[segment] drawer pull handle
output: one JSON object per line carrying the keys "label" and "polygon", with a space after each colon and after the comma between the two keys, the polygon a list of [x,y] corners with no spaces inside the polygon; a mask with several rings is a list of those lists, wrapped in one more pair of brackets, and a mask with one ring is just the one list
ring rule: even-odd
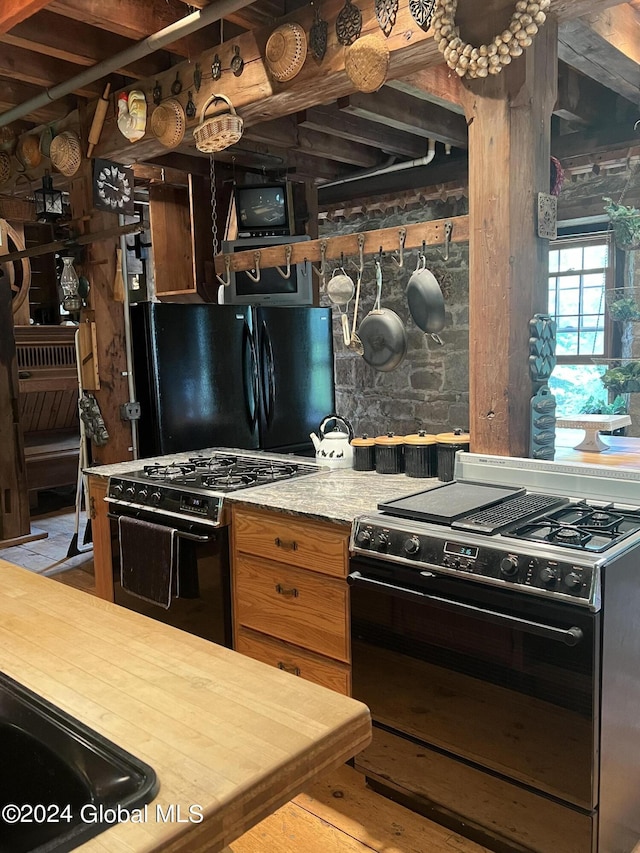
{"label": "drawer pull handle", "polygon": [[299,594],[297,588],[291,588],[287,589],[280,584],[276,584],[275,588],[277,593],[284,596],[298,597]]}
{"label": "drawer pull handle", "polygon": [[279,669],[296,676],[300,676],[300,671],[299,667],[279,661],[277,665]]}
{"label": "drawer pull handle", "polygon": [[286,541],[288,540],[282,540],[277,536],[274,541],[276,546],[285,550],[289,550],[293,551],[297,550],[298,545],[295,540]]}

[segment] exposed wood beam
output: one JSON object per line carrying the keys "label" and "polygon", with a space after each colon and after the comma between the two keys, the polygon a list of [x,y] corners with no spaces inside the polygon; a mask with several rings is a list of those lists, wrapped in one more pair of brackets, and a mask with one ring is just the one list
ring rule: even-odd
{"label": "exposed wood beam", "polygon": [[564,158],[570,158],[581,155],[591,156],[615,148],[623,149],[626,147],[631,148],[638,145],[638,135],[630,123],[622,125],[614,124],[601,126],[595,129],[591,128],[583,131],[566,134],[552,139],[552,154],[564,162]]}
{"label": "exposed wood beam", "polygon": [[[116,32],[106,35],[103,31],[77,20],[62,17],[47,10],[44,10],[14,27],[11,32],[0,36],[0,42],[27,50],[46,54],[57,59],[83,66],[91,66],[127,49],[133,42]],[[137,79],[159,73],[171,67],[170,54],[166,51],[159,51],[117,71],[123,75]]]}
{"label": "exposed wood beam", "polygon": [[[138,41],[180,20],[189,13],[186,7],[177,0],[146,0],[140,3],[132,0],[55,0],[50,5],[51,10],[66,17],[82,21],[98,28],[118,33],[130,39]],[[210,27],[209,26],[171,44],[171,52],[187,57],[196,56],[212,44]]]}
{"label": "exposed wood beam", "polygon": [[464,117],[438,105],[417,99],[412,96],[385,86],[373,95],[357,93],[339,101],[338,106],[347,113],[395,128],[397,130],[426,138],[430,138],[462,148],[467,148],[467,126]]}
{"label": "exposed wood beam", "polygon": [[0,33],[9,31],[14,26],[37,12],[49,4],[50,0],[5,0],[0,7]]}
{"label": "exposed wood beam", "polygon": [[297,118],[299,127],[322,132],[328,132],[335,138],[340,138],[361,144],[375,147],[387,154],[396,154],[411,158],[417,158],[425,153],[425,144],[423,139],[388,127],[383,127],[378,123],[374,123],[331,107],[313,107],[298,113]]}
{"label": "exposed wood beam", "polygon": [[637,64],[640,64],[640,19],[637,12],[629,5],[621,4],[594,15],[589,15],[585,18],[594,32],[603,38],[616,50]]}
{"label": "exposed wood beam", "polygon": [[[15,80],[0,79],[0,108],[6,110],[31,99],[42,90]],[[45,123],[63,118],[76,106],[72,98],[64,98],[42,107],[23,118],[39,123]]]}
{"label": "exposed wood beam", "polygon": [[604,125],[621,122],[626,119],[633,124],[631,110],[635,109],[631,103],[615,96],[611,91],[595,81],[577,72],[565,63],[559,63],[558,88],[558,100],[554,110],[554,114],[568,121],[589,125]]}
{"label": "exposed wood beam", "polygon": [[[18,80],[22,82],[46,89],[70,79],[78,73],[80,69],[76,66],[52,57],[30,51],[26,51],[10,45],[5,45],[0,51],[0,76]],[[103,82],[88,83],[76,90],[75,94],[88,98],[94,98],[101,93],[104,88]]]}
{"label": "exposed wood beam", "polygon": [[462,84],[460,78],[444,64],[427,67],[400,79],[389,81],[388,86],[412,96],[441,106],[454,112],[462,114],[461,89]]}
{"label": "exposed wood beam", "polygon": [[638,85],[638,63],[615,48],[601,35],[589,26],[586,20],[574,20],[563,23],[559,28],[558,53],[559,59],[635,104],[640,104],[640,89]]}

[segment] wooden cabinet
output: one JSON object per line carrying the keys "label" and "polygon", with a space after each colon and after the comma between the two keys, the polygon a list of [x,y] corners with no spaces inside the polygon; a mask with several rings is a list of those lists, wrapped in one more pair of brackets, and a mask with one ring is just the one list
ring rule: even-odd
{"label": "wooden cabinet", "polygon": [[283,513],[257,510],[236,506],[233,511],[232,548],[234,634],[234,647],[241,652],[339,692],[350,693],[350,660],[349,598],[347,585],[349,532],[347,528],[304,519]]}
{"label": "wooden cabinet", "polygon": [[108,479],[89,474],[88,481],[89,511],[94,548],[94,572],[97,597],[110,601],[114,601],[111,534],[110,521],[108,517],[108,505],[104,500],[107,493]]}

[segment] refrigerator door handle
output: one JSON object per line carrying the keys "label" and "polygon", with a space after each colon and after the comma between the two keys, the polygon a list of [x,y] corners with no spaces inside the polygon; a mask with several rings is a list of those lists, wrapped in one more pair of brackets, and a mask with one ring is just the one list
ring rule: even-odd
{"label": "refrigerator door handle", "polygon": [[[255,430],[258,416],[259,382],[256,346],[253,334],[249,325],[245,319],[243,330],[243,360],[245,367],[243,370],[243,377],[245,396],[251,431]],[[249,359],[252,390],[252,400],[247,392],[246,383],[246,360],[247,354]]]}
{"label": "refrigerator door handle", "polygon": [[267,426],[272,420],[276,394],[276,389],[274,363],[273,350],[271,340],[266,322],[262,320],[262,334],[261,341],[263,361],[266,368],[266,385],[265,414]]}

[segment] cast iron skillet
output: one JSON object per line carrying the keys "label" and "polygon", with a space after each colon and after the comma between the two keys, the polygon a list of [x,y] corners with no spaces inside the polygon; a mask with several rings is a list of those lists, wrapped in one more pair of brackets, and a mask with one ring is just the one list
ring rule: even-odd
{"label": "cast iron skillet", "polygon": [[366,362],[375,369],[381,372],[388,372],[397,368],[405,358],[407,350],[407,338],[405,329],[402,321],[396,313],[390,309],[380,307],[382,279],[380,262],[376,260],[377,296],[373,308],[362,321],[358,330],[358,335],[364,348],[363,357]]}

